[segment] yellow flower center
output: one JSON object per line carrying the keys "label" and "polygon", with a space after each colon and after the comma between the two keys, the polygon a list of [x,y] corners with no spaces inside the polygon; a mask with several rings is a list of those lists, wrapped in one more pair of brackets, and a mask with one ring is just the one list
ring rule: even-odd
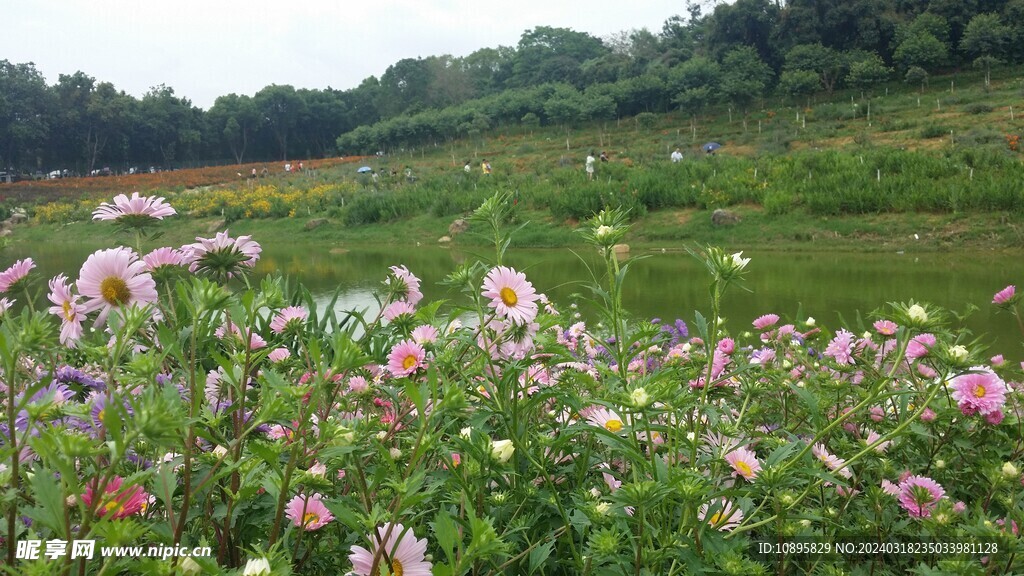
{"label": "yellow flower center", "polygon": [[306,512],[303,517],[303,527],[309,526],[320,521],[320,516],[313,512]]}
{"label": "yellow flower center", "polygon": [[616,433],[622,429],[623,425],[621,421],[617,419],[609,419],[605,424],[605,429],[612,433]]}
{"label": "yellow flower center", "polygon": [[746,462],[742,461],[737,461],[735,465],[738,470],[744,477],[748,477],[752,475],[753,471],[751,467]]}
{"label": "yellow flower center", "polygon": [[986,395],[987,391],[985,387],[981,385],[977,385],[974,390],[974,394],[976,398],[982,398]]}
{"label": "yellow flower center", "polygon": [[124,509],[116,500],[112,500],[104,506],[105,514],[118,513]]}
{"label": "yellow flower center", "polygon": [[392,572],[393,576],[403,576],[404,572],[404,568],[402,564],[399,560],[395,559],[392,562]]}
{"label": "yellow flower center", "polygon": [[100,291],[102,296],[110,305],[117,306],[121,306],[127,303],[130,297],[130,293],[127,284],[122,278],[115,276],[111,276],[104,279],[100,285]]}
{"label": "yellow flower center", "polygon": [[62,309],[64,318],[70,322],[74,320],[75,315],[72,309],[70,302],[66,301],[62,304]]}
{"label": "yellow flower center", "polygon": [[725,517],[722,511],[718,511],[711,518],[711,525],[716,526],[720,524],[725,518]]}
{"label": "yellow flower center", "polygon": [[97,419],[98,419],[100,423],[104,423],[105,413],[105,409],[101,409],[98,413],[97,415]]}
{"label": "yellow flower center", "polygon": [[503,287],[500,291],[500,297],[503,303],[507,306],[515,306],[518,301],[517,295],[514,290],[508,287]]}
{"label": "yellow flower center", "polygon": [[408,370],[412,368],[417,364],[417,360],[416,356],[412,355],[407,355],[404,359],[402,363],[403,369]]}

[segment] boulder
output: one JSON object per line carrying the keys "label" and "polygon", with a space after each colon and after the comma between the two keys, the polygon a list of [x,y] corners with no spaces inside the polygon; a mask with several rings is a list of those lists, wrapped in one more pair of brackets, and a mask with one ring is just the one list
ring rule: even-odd
{"label": "boulder", "polygon": [[461,218],[454,221],[449,227],[449,236],[455,236],[468,230],[469,224],[467,220]]}
{"label": "boulder", "polygon": [[5,229],[0,230],[0,238],[10,237],[13,233],[13,231],[5,228]]}
{"label": "boulder", "polygon": [[717,226],[728,225],[732,225],[740,222],[741,220],[738,215],[730,211],[723,209],[715,209],[711,216],[712,224]]}
{"label": "boulder", "polygon": [[19,224],[27,222],[28,218],[27,214],[23,212],[19,212],[15,211],[11,215],[8,221],[12,224]]}
{"label": "boulder", "polygon": [[315,218],[308,221],[305,225],[305,230],[313,230],[328,223],[329,222],[327,218]]}
{"label": "boulder", "polygon": [[442,236],[442,237],[438,239],[438,243],[442,243],[442,244],[446,243],[450,243],[453,239],[449,236]]}
{"label": "boulder", "polygon": [[630,248],[628,244],[617,244],[612,247],[613,252],[618,256],[626,255],[630,252]]}

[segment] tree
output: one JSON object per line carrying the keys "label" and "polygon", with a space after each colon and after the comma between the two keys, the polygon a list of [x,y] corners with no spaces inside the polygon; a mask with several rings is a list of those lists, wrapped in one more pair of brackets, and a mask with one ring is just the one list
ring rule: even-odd
{"label": "tree", "polygon": [[673,101],[683,110],[689,114],[695,116],[700,113],[708,106],[718,92],[722,79],[722,71],[717,63],[705,57],[696,57],[671,70],[667,84],[669,92],[674,94]]}
{"label": "tree", "polygon": [[380,92],[378,109],[384,117],[395,116],[410,111],[418,111],[426,108],[427,92],[430,81],[430,72],[427,61],[419,58],[415,59],[405,58],[388,67],[380,79]]}
{"label": "tree", "polygon": [[772,71],[761,59],[755,50],[749,46],[742,46],[729,51],[722,60],[722,91],[726,98],[744,110],[744,116],[752,102],[763,94],[772,78]]}
{"label": "tree", "polygon": [[506,86],[517,86],[522,87],[546,83],[561,82],[576,84],[580,81],[582,64],[588,60],[600,57],[609,51],[600,40],[582,32],[576,32],[570,29],[539,26],[522,34],[512,61],[512,74]]}
{"label": "tree", "polygon": [[849,73],[847,79],[850,84],[856,87],[863,89],[876,85],[887,80],[892,71],[877,54],[873,54],[866,58],[851,63]]}
{"label": "tree", "polygon": [[189,157],[201,141],[200,123],[189,100],[176,97],[173,89],[164,85],[157,85],[144,95],[138,106],[139,112],[135,124],[135,134],[142,145],[143,158],[154,160],[158,159],[168,166],[183,157]]}
{"label": "tree", "polygon": [[[784,70],[792,72],[812,72],[817,75],[821,87],[825,89],[829,94],[833,92],[835,85],[843,70],[843,60],[840,54],[836,50],[824,46],[820,43],[796,45],[786,53]],[[803,75],[789,77],[792,82],[796,78],[807,78]]]}
{"label": "tree", "polygon": [[29,160],[35,160],[41,153],[49,132],[50,93],[41,74],[37,71],[32,63],[20,64],[13,64],[6,60],[0,60],[0,167],[29,166]]}
{"label": "tree", "polygon": [[328,88],[324,90],[313,90],[303,89],[296,91],[304,104],[296,124],[296,139],[308,157],[316,156],[325,157],[332,154],[336,137],[346,130],[348,108],[339,91]]}
{"label": "tree", "polygon": [[802,70],[788,70],[781,73],[779,84],[779,89],[783,92],[795,98],[811,95],[820,88],[820,80],[818,74],[812,71]]}
{"label": "tree", "polygon": [[894,52],[894,61],[900,69],[905,70],[915,66],[928,70],[933,71],[946,62],[948,55],[946,46],[929,32],[922,31],[904,39]]}
{"label": "tree", "polygon": [[257,92],[254,97],[257,108],[261,115],[264,125],[269,128],[277,144],[282,161],[287,160],[289,148],[289,137],[297,125],[300,116],[305,110],[305,103],[291,85],[270,85]]}
{"label": "tree", "polygon": [[927,71],[920,67],[916,66],[912,66],[907,71],[905,75],[905,81],[909,84],[919,84],[921,93],[923,93],[924,89],[928,82],[928,75]]}
{"label": "tree", "polygon": [[721,57],[740,46],[752,47],[763,62],[777,64],[777,52],[771,38],[781,11],[778,5],[768,0],[738,0],[733,4],[720,4],[716,6],[708,24],[708,30],[706,44],[709,53]]}
{"label": "tree", "polygon": [[552,122],[565,126],[574,125],[586,119],[586,105],[582,94],[572,86],[564,84],[556,86],[554,93],[545,101],[544,109],[545,113]]}
{"label": "tree", "polygon": [[987,90],[990,86],[990,70],[992,65],[998,63],[1004,54],[1004,46],[1010,34],[1009,28],[1003,24],[998,14],[978,14],[972,18],[964,31],[960,44],[961,50],[970,57],[974,58],[975,66],[983,68],[985,73],[984,83]]}
{"label": "tree", "polygon": [[251,139],[260,125],[261,117],[253,98],[245,95],[232,94],[218,97],[206,115],[207,120],[219,142],[229,150],[238,164],[242,164]]}
{"label": "tree", "polygon": [[104,153],[109,143],[125,138],[139,122],[138,116],[132,113],[141,104],[123,91],[118,92],[110,82],[100,82],[89,95],[84,116],[86,158],[89,172],[95,169],[97,162]]}

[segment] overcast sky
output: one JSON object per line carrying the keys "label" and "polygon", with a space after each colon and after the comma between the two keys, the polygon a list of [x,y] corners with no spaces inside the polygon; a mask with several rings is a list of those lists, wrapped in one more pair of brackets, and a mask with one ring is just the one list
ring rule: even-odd
{"label": "overcast sky", "polygon": [[297,1],[229,0],[0,0],[0,58],[16,63],[33,62],[51,86],[62,75],[80,70],[139,98],[154,85],[165,84],[203,109],[209,108],[217,96],[233,93],[252,95],[268,84],[290,84],[298,88],[354,88],[366,77],[379,75],[400,59],[446,54],[462,57],[482,47],[514,46],[524,31],[540,25],[570,28],[602,38],[623,30],[645,27],[656,33],[669,16],[686,13],[684,0],[515,0],[503,3],[456,0]]}

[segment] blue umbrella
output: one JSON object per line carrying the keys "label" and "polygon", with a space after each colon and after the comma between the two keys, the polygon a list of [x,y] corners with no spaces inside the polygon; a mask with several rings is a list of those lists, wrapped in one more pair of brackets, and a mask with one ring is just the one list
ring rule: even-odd
{"label": "blue umbrella", "polygon": [[368,166],[363,166],[357,170],[358,173],[362,173],[371,172],[372,168]]}
{"label": "blue umbrella", "polygon": [[716,142],[710,142],[702,145],[702,150],[707,153],[712,152],[722,147],[722,145]]}

